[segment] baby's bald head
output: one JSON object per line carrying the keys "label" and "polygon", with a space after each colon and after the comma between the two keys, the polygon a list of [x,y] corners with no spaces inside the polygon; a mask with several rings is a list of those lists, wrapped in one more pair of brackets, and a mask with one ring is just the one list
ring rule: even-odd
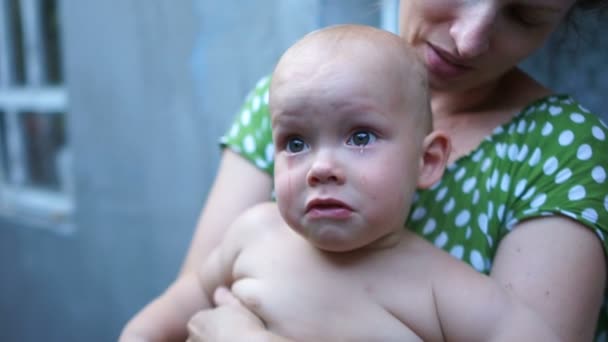
{"label": "baby's bald head", "polygon": [[[315,31],[305,36],[286,51],[279,61],[274,71],[272,80],[270,105],[272,114],[273,109],[288,91],[292,94],[298,90],[317,89],[321,91],[329,79],[343,79],[346,86],[356,87],[357,83],[373,84],[385,100],[390,102],[391,107],[405,115],[415,115],[417,125],[427,133],[432,129],[426,70],[414,52],[403,39],[393,33],[368,26],[354,25],[339,25]],[[337,91],[328,86],[325,91]]]}

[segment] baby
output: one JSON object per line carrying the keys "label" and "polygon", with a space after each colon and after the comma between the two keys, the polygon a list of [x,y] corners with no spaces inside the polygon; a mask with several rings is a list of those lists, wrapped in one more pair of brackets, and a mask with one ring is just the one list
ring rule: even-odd
{"label": "baby", "polygon": [[538,322],[536,315],[488,277],[477,272],[404,228],[415,190],[431,186],[442,177],[450,144],[444,133],[433,131],[425,69],[402,39],[388,32],[365,26],[345,25],[318,30],[304,37],[282,56],[273,74],[269,100],[275,149],[275,186],[277,202],[257,206],[238,218],[228,230],[223,241],[201,266],[198,275],[183,279],[136,316],[123,331],[122,340],[184,340],[187,336],[187,321],[198,311],[212,306],[211,297],[216,287],[225,286],[265,323],[270,332],[298,341],[461,341],[555,340],[546,327]]}

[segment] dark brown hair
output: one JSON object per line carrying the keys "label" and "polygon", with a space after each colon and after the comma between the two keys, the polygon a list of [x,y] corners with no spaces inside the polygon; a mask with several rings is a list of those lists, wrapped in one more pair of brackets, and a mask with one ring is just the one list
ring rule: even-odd
{"label": "dark brown hair", "polygon": [[608,7],[608,1],[606,0],[578,0],[573,7],[584,10],[605,9]]}

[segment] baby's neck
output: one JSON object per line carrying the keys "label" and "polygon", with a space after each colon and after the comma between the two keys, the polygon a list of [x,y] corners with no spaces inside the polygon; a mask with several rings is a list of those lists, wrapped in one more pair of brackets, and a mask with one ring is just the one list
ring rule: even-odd
{"label": "baby's neck", "polygon": [[381,237],[378,239],[366,245],[359,248],[358,250],[364,251],[368,251],[381,250],[393,248],[399,244],[402,241],[406,234],[406,228],[401,228]]}

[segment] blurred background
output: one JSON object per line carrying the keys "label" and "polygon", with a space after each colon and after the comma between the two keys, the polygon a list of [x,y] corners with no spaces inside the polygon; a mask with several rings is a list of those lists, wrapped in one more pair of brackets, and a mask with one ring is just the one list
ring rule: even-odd
{"label": "blurred background", "polygon": [[[113,341],[128,318],[166,287],[177,274],[220,158],[218,139],[228,127],[245,96],[259,78],[269,73],[281,52],[302,35],[314,29],[336,23],[364,23],[396,31],[397,0],[0,0],[0,341]],[[589,108],[607,118],[608,70],[608,23],[588,14],[578,19],[579,27],[560,31],[543,50],[524,63],[523,67],[559,92],[569,92]]]}

